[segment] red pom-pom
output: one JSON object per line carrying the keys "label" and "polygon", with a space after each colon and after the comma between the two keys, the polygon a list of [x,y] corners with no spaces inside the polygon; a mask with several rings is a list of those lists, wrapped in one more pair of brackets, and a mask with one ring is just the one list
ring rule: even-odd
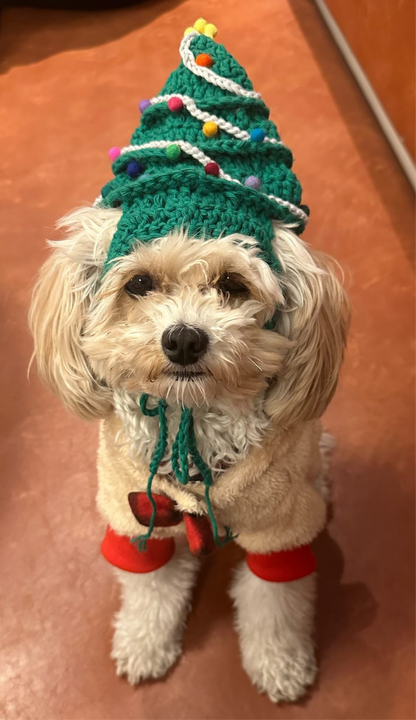
{"label": "red pom-pom", "polygon": [[211,67],[213,64],[213,60],[210,55],[203,53],[201,53],[196,57],[195,61],[197,65],[205,67]]}
{"label": "red pom-pom", "polygon": [[183,104],[182,100],[178,97],[173,97],[168,100],[168,108],[173,112],[177,112],[181,110],[183,106]]}
{"label": "red pom-pom", "polygon": [[220,171],[220,169],[217,163],[213,162],[209,162],[205,167],[205,173],[209,175],[218,176]]}

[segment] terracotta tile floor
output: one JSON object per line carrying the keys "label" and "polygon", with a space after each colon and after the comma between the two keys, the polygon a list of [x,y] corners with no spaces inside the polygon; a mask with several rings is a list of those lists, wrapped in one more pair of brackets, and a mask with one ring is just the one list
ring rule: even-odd
{"label": "terracotta tile floor", "polygon": [[[326,31],[313,4],[307,0],[210,1],[162,0],[112,12],[74,13],[40,10],[8,10],[2,15],[0,74],[2,149],[0,154],[2,351],[0,552],[1,580],[0,716],[9,719],[310,718],[414,718],[413,451],[413,196],[385,140]],[[41,387],[34,373],[29,383],[25,375],[32,346],[25,324],[30,293],[37,268],[46,256],[44,237],[53,235],[54,220],[74,206],[93,199],[110,174],[107,147],[127,141],[137,120],[137,100],[155,94],[178,61],[178,44],[184,28],[204,12],[221,27],[219,38],[248,70],[296,158],[296,167],[313,213],[306,238],[316,246],[334,254],[345,268],[353,309],[351,341],[340,388],[325,421],[340,443],[333,469],[336,500],[335,517],[316,545],[321,574],[317,634],[321,670],[318,685],[307,700],[294,706],[276,707],[254,690],[241,667],[226,586],[239,551],[229,547],[204,565],[185,639],[185,655],[164,682],[148,684],[134,691],[116,676],[109,657],[111,616],[117,606],[117,590],[110,570],[98,555],[102,528],[94,506],[96,428],[73,418]]]}

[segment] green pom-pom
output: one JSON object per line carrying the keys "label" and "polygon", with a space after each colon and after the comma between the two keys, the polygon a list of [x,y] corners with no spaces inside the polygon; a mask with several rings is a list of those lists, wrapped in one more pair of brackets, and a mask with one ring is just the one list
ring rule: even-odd
{"label": "green pom-pom", "polygon": [[178,160],[181,154],[181,150],[179,146],[176,144],[171,144],[173,145],[168,146],[166,150],[166,154],[169,160],[176,161]]}

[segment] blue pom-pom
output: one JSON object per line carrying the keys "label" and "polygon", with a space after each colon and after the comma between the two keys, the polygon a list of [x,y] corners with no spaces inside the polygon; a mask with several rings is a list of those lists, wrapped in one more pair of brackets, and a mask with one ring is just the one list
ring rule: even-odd
{"label": "blue pom-pom", "polygon": [[136,160],[132,160],[127,164],[126,168],[126,172],[129,177],[134,178],[138,177],[143,171],[144,169],[142,165],[137,161]]}
{"label": "blue pom-pom", "polygon": [[264,131],[260,128],[255,128],[251,131],[250,135],[251,139],[252,140],[256,142],[262,142],[264,139],[266,135]]}

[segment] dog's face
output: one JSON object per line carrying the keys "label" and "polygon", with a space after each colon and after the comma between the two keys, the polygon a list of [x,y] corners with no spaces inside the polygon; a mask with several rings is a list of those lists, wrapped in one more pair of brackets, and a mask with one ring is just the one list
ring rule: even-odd
{"label": "dog's face", "polygon": [[109,271],[91,304],[86,318],[82,342],[82,347],[95,375],[113,389],[122,388],[132,392],[143,392],[192,405],[227,399],[236,402],[257,394],[266,387],[268,379],[277,375],[289,344],[287,339],[278,334],[263,330],[264,323],[271,318],[283,298],[277,279],[268,266],[258,258],[255,246],[243,247],[236,237],[206,241],[192,239],[183,234],[176,234],[148,244],[141,244],[114,269]]}
{"label": "dog's face", "polygon": [[[35,340],[35,353],[40,374],[70,408],[83,417],[102,417],[113,408],[114,393],[121,389],[134,393],[145,393],[190,405],[211,405],[216,402],[241,405],[264,392],[265,411],[285,425],[318,416],[323,412],[336,387],[347,332],[348,312],[344,293],[328,260],[307,248],[291,230],[276,223],[273,249],[283,269],[277,276],[261,258],[254,238],[231,236],[213,240],[194,239],[181,232],[145,244],[139,241],[131,253],[114,264],[103,276],[106,255],[122,212],[117,209],[83,208],[62,221],[69,231],[67,239],[52,244],[55,252],[45,264],[35,291],[30,318]],[[273,330],[263,329],[270,318],[276,318]]]}

